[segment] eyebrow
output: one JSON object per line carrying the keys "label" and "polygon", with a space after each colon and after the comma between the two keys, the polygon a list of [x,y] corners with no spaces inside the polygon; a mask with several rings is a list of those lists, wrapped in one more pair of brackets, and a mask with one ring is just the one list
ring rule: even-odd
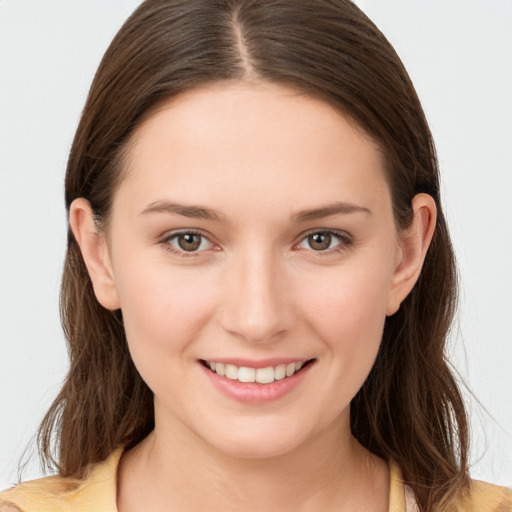
{"label": "eyebrow", "polygon": [[[166,213],[175,214],[191,218],[196,218],[221,222],[225,222],[223,216],[214,210],[200,206],[186,205],[164,201],[155,201],[143,210],[140,215],[155,213]],[[293,222],[303,222],[321,219],[332,215],[358,213],[372,214],[368,208],[351,203],[340,202],[316,208],[299,211],[292,216]]]}
{"label": "eyebrow", "polygon": [[297,222],[303,222],[321,219],[330,216],[340,214],[363,213],[368,215],[372,215],[372,212],[368,208],[351,203],[340,202],[316,208],[300,211],[293,215],[293,220]]}
{"label": "eyebrow", "polygon": [[213,210],[203,207],[191,205],[184,205],[176,203],[172,203],[167,201],[155,201],[143,210],[139,215],[143,215],[151,213],[165,213],[176,214],[191,218],[196,218],[221,222],[222,220],[221,215]]}

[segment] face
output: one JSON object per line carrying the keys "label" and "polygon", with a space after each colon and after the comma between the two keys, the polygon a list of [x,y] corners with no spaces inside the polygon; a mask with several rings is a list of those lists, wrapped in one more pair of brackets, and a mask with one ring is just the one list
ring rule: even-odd
{"label": "face", "polygon": [[403,255],[393,217],[390,194],[379,149],[362,131],[325,103],[277,85],[217,84],[184,93],[161,107],[137,131],[122,184],[115,195],[107,235],[109,264],[119,306],[122,310],[130,352],[141,375],[154,393],[157,429],[176,429],[226,453],[247,457],[264,457],[291,452],[327,430],[348,432],[349,404],[369,373],[380,345],[385,317],[397,308],[396,273]]}

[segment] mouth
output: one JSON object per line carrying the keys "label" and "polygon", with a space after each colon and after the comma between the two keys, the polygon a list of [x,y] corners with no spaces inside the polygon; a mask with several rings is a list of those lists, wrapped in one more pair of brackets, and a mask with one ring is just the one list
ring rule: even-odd
{"label": "mouth", "polygon": [[200,360],[200,363],[210,371],[221,377],[242,383],[254,383],[262,385],[267,385],[279,381],[287,379],[302,371],[307,367],[314,363],[317,359],[311,359],[307,360],[303,360],[259,368],[248,366],[242,366],[207,360]]}

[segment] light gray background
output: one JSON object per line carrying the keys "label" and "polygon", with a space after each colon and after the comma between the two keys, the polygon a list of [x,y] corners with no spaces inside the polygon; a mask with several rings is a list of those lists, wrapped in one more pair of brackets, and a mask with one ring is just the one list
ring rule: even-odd
{"label": "light gray background", "polygon": [[[489,414],[473,400],[470,404],[473,434],[472,477],[512,485],[512,256],[512,209],[509,204],[512,187],[512,0],[361,0],[357,2],[385,33],[402,58],[418,90],[437,143],[443,179],[444,202],[459,261],[462,280],[461,312],[452,339],[452,357],[460,372]],[[15,482],[17,462],[66,373],[67,356],[58,318],[58,290],[65,243],[66,224],[63,202],[63,177],[68,150],[93,75],[106,46],[139,0],[0,0],[0,490]],[[25,479],[40,475],[36,460],[27,469]]]}

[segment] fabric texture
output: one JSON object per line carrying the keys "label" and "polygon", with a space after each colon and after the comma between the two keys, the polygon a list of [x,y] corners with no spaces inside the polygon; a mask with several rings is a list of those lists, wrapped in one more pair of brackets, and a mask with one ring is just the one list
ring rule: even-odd
{"label": "fabric texture", "polygon": [[[79,480],[54,476],[47,477],[23,483],[0,494],[0,512],[8,511],[33,512],[117,512],[116,499],[116,485],[117,469],[123,450],[119,449],[104,462],[93,466],[84,480]],[[512,492],[507,488],[473,480],[471,496],[461,501],[458,510],[462,512],[512,512]],[[389,512],[417,512],[418,510],[412,490],[403,484],[400,469],[396,463],[390,462],[390,495]]]}

